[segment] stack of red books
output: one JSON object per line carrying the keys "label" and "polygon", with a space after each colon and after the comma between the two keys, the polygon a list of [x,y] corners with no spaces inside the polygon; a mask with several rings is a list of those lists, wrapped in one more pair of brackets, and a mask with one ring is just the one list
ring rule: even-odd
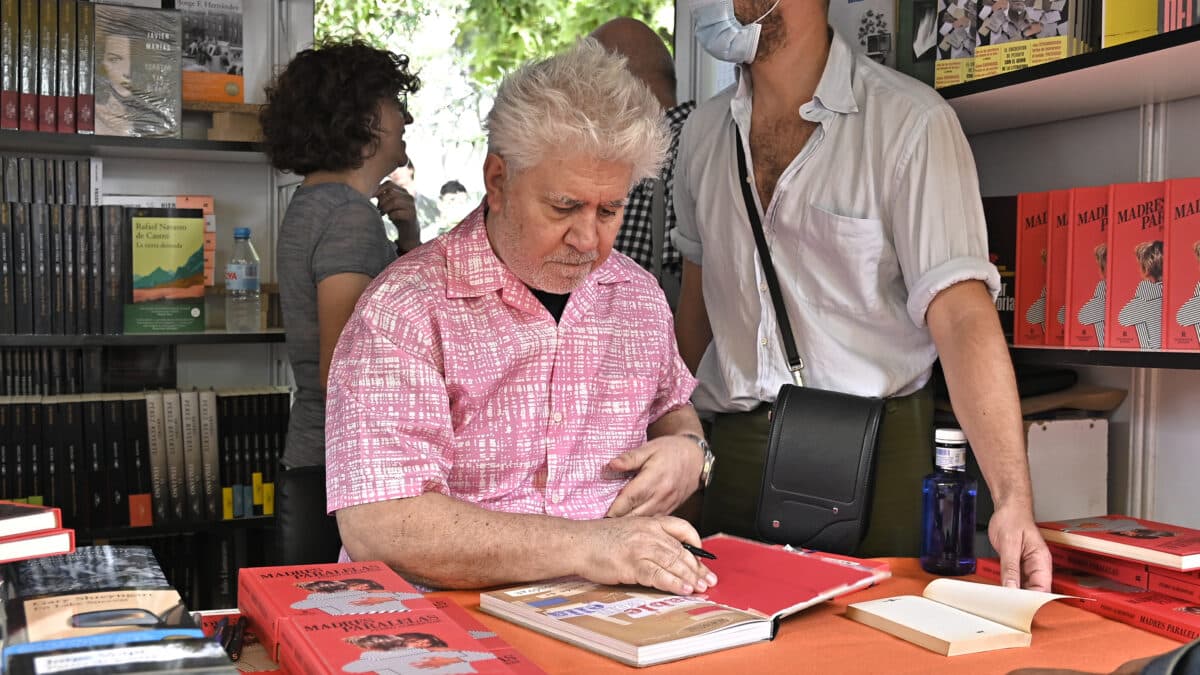
{"label": "stack of red books", "polygon": [[67,553],[75,550],[74,530],[62,528],[61,513],[59,508],[5,501],[0,501],[0,564]]}

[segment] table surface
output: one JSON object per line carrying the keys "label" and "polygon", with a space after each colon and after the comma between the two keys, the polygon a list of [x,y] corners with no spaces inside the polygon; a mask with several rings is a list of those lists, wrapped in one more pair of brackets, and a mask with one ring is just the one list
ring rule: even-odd
{"label": "table surface", "polygon": [[[948,658],[843,617],[847,604],[877,598],[920,593],[933,577],[922,570],[915,559],[891,558],[892,578],[878,585],[808,609],[783,620],[776,639],[650,667],[652,674],[712,673],[757,674],[780,673],[886,673],[890,675],[940,673],[1002,674],[1021,667],[1050,667],[1107,673],[1130,659],[1167,652],[1181,645],[1177,642],[1055,601],[1047,604],[1035,616],[1032,646]],[[480,612],[476,591],[451,591],[434,594],[453,599],[545,671],[552,674],[581,674],[631,672],[637,669]]]}

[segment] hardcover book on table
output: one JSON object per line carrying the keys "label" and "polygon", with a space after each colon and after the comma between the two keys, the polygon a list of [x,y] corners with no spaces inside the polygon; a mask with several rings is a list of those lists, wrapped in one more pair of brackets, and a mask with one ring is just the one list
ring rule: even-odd
{"label": "hardcover book on table", "polygon": [[1038,524],[1044,540],[1072,548],[1100,553],[1181,571],[1200,570],[1200,531],[1179,526],[1120,515],[1107,515]]}
{"label": "hardcover book on table", "polygon": [[1060,569],[1055,569],[1052,584],[1054,591],[1077,596],[1093,601],[1070,601],[1084,610],[1182,642],[1186,642],[1200,637],[1200,608],[1187,601],[1151,591],[1125,585],[1086,573]]}
{"label": "hardcover book on table", "polygon": [[382,562],[373,562],[243,568],[238,573],[238,605],[273,658],[278,658],[278,647],[283,625],[289,617],[302,615],[329,616],[402,612],[431,606],[429,602],[407,582]]}
{"label": "hardcover book on table", "polygon": [[774,638],[777,620],[819,603],[872,585],[891,576],[885,563],[811,551],[795,550],[717,534],[703,540],[703,547],[718,557],[704,562],[717,576],[720,582],[703,594],[678,596],[639,586],[609,586],[571,577],[481,593],[480,610],[638,668]]}

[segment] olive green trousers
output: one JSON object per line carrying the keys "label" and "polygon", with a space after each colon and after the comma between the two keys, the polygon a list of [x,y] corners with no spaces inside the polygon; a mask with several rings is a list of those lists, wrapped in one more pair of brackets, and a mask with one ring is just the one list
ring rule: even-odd
{"label": "olive green trousers", "polygon": [[[932,471],[932,436],[933,396],[927,387],[911,395],[887,400],[881,424],[869,528],[856,554],[863,557],[919,555],[923,477]],[[769,405],[765,404],[750,412],[721,414],[712,421],[709,438],[716,460],[710,485],[704,493],[700,532],[704,536],[719,532],[750,538],[759,538],[754,523],[761,488],[769,430]]]}

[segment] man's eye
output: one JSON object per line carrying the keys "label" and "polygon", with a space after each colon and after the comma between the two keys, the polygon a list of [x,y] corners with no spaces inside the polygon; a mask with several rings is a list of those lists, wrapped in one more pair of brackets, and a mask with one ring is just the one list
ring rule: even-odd
{"label": "man's eye", "polygon": [[615,217],[618,213],[614,210],[610,209],[600,209],[599,213],[601,217],[607,219]]}
{"label": "man's eye", "polygon": [[568,215],[574,212],[577,207],[573,206],[564,207],[562,206],[553,206],[553,208],[558,214],[563,215]]}

